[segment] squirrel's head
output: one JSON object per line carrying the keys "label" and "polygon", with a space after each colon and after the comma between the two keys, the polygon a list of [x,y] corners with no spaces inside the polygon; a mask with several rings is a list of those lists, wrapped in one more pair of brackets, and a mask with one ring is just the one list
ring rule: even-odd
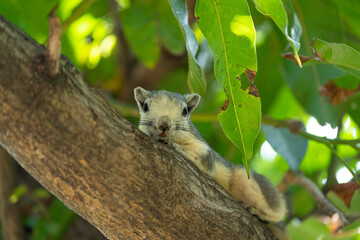
{"label": "squirrel's head", "polygon": [[177,93],[169,92],[163,90],[155,91],[148,91],[140,87],[136,87],[134,90],[135,99],[138,105],[140,113],[140,118],[139,129],[148,135],[158,140],[161,140],[165,142],[175,142],[181,138],[188,136],[189,132],[191,131],[190,126],[190,116],[191,114],[198,104],[200,100],[200,96],[197,94],[192,94],[182,95]]}

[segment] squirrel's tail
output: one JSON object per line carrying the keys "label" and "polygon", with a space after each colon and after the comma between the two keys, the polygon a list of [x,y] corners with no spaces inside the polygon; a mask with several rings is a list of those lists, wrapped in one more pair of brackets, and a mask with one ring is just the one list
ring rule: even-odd
{"label": "squirrel's tail", "polygon": [[238,167],[233,170],[232,177],[230,181],[230,187],[229,191],[235,199],[244,203],[245,207],[249,209],[252,214],[258,216],[262,220],[268,222],[278,222],[282,221],[287,211],[285,202],[282,195],[280,193],[270,182],[270,181],[263,176],[252,171],[251,172],[250,180],[248,177],[245,168],[241,167]]}

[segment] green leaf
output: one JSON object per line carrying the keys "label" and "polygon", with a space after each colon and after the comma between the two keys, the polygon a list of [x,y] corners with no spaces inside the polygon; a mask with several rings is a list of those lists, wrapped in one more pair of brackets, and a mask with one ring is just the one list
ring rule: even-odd
{"label": "green leaf", "polygon": [[316,203],[314,199],[310,193],[306,190],[305,189],[300,187],[301,186],[292,186],[288,189],[291,194],[288,196],[291,196],[289,200],[292,204],[292,210],[297,217],[302,218],[306,217],[307,216],[316,208]]}
{"label": "green leaf", "polygon": [[9,198],[9,200],[11,203],[15,203],[19,201],[20,198],[26,194],[28,190],[26,185],[22,184],[18,186],[17,186],[12,193]]}
{"label": "green leaf", "polygon": [[293,22],[294,22],[293,26],[289,26],[288,16],[281,0],[253,0],[258,11],[265,15],[270,16],[281,31],[283,33],[293,49],[295,58],[299,66],[302,66],[298,53],[300,46],[300,38],[302,33],[302,29],[299,21],[296,14],[293,12]]}
{"label": "green leaf", "polygon": [[33,229],[32,234],[30,240],[45,240],[47,239],[60,240],[66,231],[69,225],[74,218],[76,216],[74,212],[69,209],[58,199],[54,199],[49,209],[47,214],[39,219]]}
{"label": "green leaf", "polygon": [[352,75],[349,74],[335,79],[333,79],[333,80],[336,85],[341,88],[350,89],[354,90],[357,89],[357,88],[360,83],[360,79],[355,77]]}
{"label": "green leaf", "polygon": [[285,159],[289,166],[291,170],[296,171],[298,170],[301,163],[306,153],[308,145],[308,140],[295,134],[293,134],[286,128],[277,128],[273,126],[269,125],[262,125],[262,130],[266,138],[274,149],[277,152]]}
{"label": "green leaf", "polygon": [[141,1],[134,1],[131,7],[121,12],[121,17],[125,36],[129,45],[138,59],[146,66],[150,68],[154,67],[160,56],[160,44],[159,39],[157,33],[157,26],[155,18],[155,12],[153,7],[151,1]]}
{"label": "green leaf", "polygon": [[351,200],[350,207],[350,211],[353,213],[359,213],[360,211],[360,191],[359,189],[355,191],[353,196]]}
{"label": "green leaf", "polygon": [[188,62],[189,66],[188,77],[188,84],[189,88],[192,93],[198,93],[203,96],[205,94],[206,90],[206,84],[205,75],[203,71],[194,58],[188,54]]}
{"label": "green leaf", "polygon": [[50,198],[51,196],[51,195],[48,191],[43,188],[38,188],[34,190],[33,191],[32,193],[34,197],[42,199]]}
{"label": "green leaf", "polygon": [[355,44],[360,37],[360,20],[359,16],[360,8],[360,2],[357,0],[351,0],[347,1],[339,0],[333,0],[337,7],[337,9],[340,13],[340,16],[344,19],[346,23],[349,27],[348,32],[357,36],[357,38],[351,39],[348,40],[353,40]]}
{"label": "green leaf", "polygon": [[314,40],[312,45],[315,51],[315,55],[319,57],[322,60],[328,63],[338,66],[359,79],[360,83],[360,53],[353,48],[345,44],[339,43],[329,43],[319,39],[314,39]]}
{"label": "green leaf", "polygon": [[285,62],[285,80],[300,104],[303,106],[307,113],[315,117],[322,126],[327,122],[336,127],[343,113],[343,104],[335,106],[331,105],[328,101],[321,96],[318,91],[320,87],[332,79],[342,77],[346,75],[346,72],[332,65],[319,63],[310,65],[306,65],[301,69],[291,62]]}
{"label": "green leaf", "polygon": [[343,229],[346,231],[349,231],[355,229],[360,228],[360,219],[358,219],[351,223]]}
{"label": "green leaf", "polygon": [[178,25],[177,20],[174,16],[171,8],[167,0],[154,0],[153,6],[156,12],[156,17],[158,20],[158,27],[159,35],[162,45],[171,53],[175,55],[182,54],[185,50],[184,41],[182,35],[182,33],[179,28],[179,23]]}
{"label": "green leaf", "polygon": [[[309,143],[307,152],[301,164],[300,169],[302,171],[306,174],[309,175],[314,174],[327,169],[330,163],[331,155],[331,151],[328,147],[323,144],[314,141],[310,141]],[[316,159],[316,161],[313,160]]]}
{"label": "green leaf", "polygon": [[[261,98],[262,114],[267,114],[274,102],[277,98],[281,89],[285,84],[283,77],[280,72],[278,68],[274,68],[274,65],[279,65],[282,59],[278,57],[274,57],[274,55],[279,54],[283,49],[283,44],[281,44],[282,36],[278,36],[278,35],[270,21],[264,21],[260,26],[256,25],[256,39],[257,55],[262,57],[258,57],[258,69],[262,69],[257,74],[257,83],[256,85],[259,91]],[[269,64],[270,61],[273,64]]]}
{"label": "green leaf", "polygon": [[293,240],[302,240],[307,239],[311,240],[320,239],[322,238],[319,236],[326,237],[329,235],[330,231],[327,226],[314,217],[310,217],[300,224],[298,219],[295,219],[291,221],[287,228],[287,233],[288,231],[289,237]]}
{"label": "green leaf", "polygon": [[333,191],[330,191],[327,195],[327,196],[329,199],[339,210],[348,215],[358,215],[360,212],[360,191],[358,190],[356,190],[353,195],[351,200],[350,207],[349,209],[342,199],[337,196]]}
{"label": "green leaf", "polygon": [[199,49],[198,42],[193,31],[189,25],[188,25],[186,4],[184,0],[168,0],[171,6],[174,14],[180,25],[186,44],[188,55],[188,63],[189,67],[188,74],[188,85],[191,92],[195,92],[201,94],[199,95],[204,95],[206,91],[206,83],[204,71],[201,68],[197,62],[195,57]]}
{"label": "green leaf", "polygon": [[42,43],[46,42],[48,35],[49,26],[48,25],[47,17],[50,11],[55,5],[59,1],[51,0],[47,1],[39,0],[35,0],[33,1],[0,1],[0,14],[23,30],[31,37]]}
{"label": "green leaf", "polygon": [[150,68],[154,67],[160,57],[161,49],[161,45],[162,45],[173,54],[179,54],[184,51],[184,47],[180,31],[175,19],[172,15],[170,7],[165,0],[161,1],[151,0],[135,0],[129,8],[121,12],[121,17],[123,25],[124,33],[128,43],[136,56],[144,65]]}
{"label": "green leaf", "polygon": [[345,214],[350,214],[350,210],[349,209],[341,198],[336,195],[333,191],[331,191],[326,194],[326,195],[329,200],[342,212]]}
{"label": "green leaf", "polygon": [[[250,94],[248,89],[244,90],[241,88],[242,82],[248,84],[247,80],[253,81],[257,70],[257,63],[255,45],[255,30],[246,0],[235,1],[227,0],[206,0],[197,2],[195,11],[198,21],[198,25],[208,42],[211,50],[214,56],[214,69],[217,80],[225,90],[229,99],[229,103],[226,110],[221,112],[218,116],[221,125],[226,135],[240,150],[243,156],[242,161],[248,171],[248,165],[253,153],[253,145],[260,129],[261,111],[261,107],[260,98]],[[247,75],[243,74],[246,70]]]}

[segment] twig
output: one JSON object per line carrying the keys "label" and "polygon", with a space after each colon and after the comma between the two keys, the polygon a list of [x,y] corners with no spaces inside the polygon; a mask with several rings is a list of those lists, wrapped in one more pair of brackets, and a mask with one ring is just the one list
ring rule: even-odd
{"label": "twig", "polygon": [[329,139],[325,137],[320,137],[306,132],[306,131],[299,129],[298,130],[294,132],[292,127],[295,121],[293,120],[276,120],[269,117],[263,117],[262,119],[262,123],[265,124],[272,125],[276,127],[284,127],[289,129],[290,131],[310,140],[313,140],[327,145],[328,144],[344,144],[348,145],[352,147],[356,150],[360,151],[360,147],[357,145],[360,145],[360,139],[346,140],[337,138],[333,139]]}
{"label": "twig", "polygon": [[59,70],[60,51],[61,49],[61,31],[62,33],[60,20],[58,17],[54,17],[54,12],[56,11],[57,5],[56,5],[49,15],[49,35],[47,48],[46,53],[46,61],[48,72],[51,77],[54,77],[58,74]]}
{"label": "twig", "polygon": [[[262,119],[262,123],[272,125],[278,127],[283,127],[287,128],[293,133],[303,137],[307,139],[316,141],[320,143],[324,144],[329,147],[333,154],[350,172],[353,176],[356,181],[360,184],[360,180],[354,171],[339,155],[336,151],[333,145],[342,144],[346,144],[352,147],[356,150],[360,151],[360,147],[356,146],[360,143],[360,139],[348,140],[338,139],[340,138],[333,139],[329,139],[325,137],[321,137],[308,133],[305,131],[300,128],[302,127],[294,128],[294,126],[298,126],[299,123],[300,122],[289,120],[276,120],[269,117],[263,117]],[[297,122],[298,124],[294,124]]]}
{"label": "twig", "polygon": [[302,186],[303,187],[312,195],[316,202],[319,209],[329,216],[331,216],[334,214],[338,214],[341,222],[342,227],[346,226],[348,223],[347,219],[345,217],[342,212],[337,209],[324,195],[316,185],[302,173],[297,173],[295,174],[290,171],[288,171],[285,175],[285,176],[280,185],[279,184],[280,191],[284,191],[289,185],[297,184]]}
{"label": "twig", "polygon": [[[330,189],[332,187],[336,184],[338,184],[338,182],[336,178],[336,169],[337,163],[338,163],[335,155],[333,154],[332,153],[329,166],[327,170],[327,177],[326,182],[323,187],[322,192],[326,194]],[[342,130],[344,113],[342,113],[340,119],[338,123],[338,129],[337,133],[336,138],[339,138]],[[338,145],[334,145],[335,151]]]}
{"label": "twig", "polygon": [[62,31],[65,32],[69,26],[83,14],[91,5],[94,1],[95,0],[84,0],[73,10],[71,15],[69,16],[67,20],[65,20],[63,24]]}
{"label": "twig", "polygon": [[357,175],[354,171],[346,162],[346,161],[343,160],[336,151],[334,147],[330,144],[327,144],[327,145],[330,149],[335,157],[344,165],[353,176],[353,177],[358,184],[360,185],[360,181]]}

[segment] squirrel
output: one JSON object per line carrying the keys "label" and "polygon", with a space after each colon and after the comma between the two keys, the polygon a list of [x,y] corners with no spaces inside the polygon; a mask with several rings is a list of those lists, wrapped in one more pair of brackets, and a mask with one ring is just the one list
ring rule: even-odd
{"label": "squirrel", "polygon": [[139,129],[156,140],[170,144],[178,151],[191,161],[203,172],[209,175],[213,178],[238,201],[242,202],[251,214],[255,215],[264,222],[273,223],[277,223],[283,220],[287,210],[284,198],[280,192],[270,182],[267,178],[251,170],[249,179],[245,167],[241,165],[236,165],[224,159],[214,150],[207,144],[191,121],[190,116],[200,101],[200,95],[195,93],[191,94],[182,95],[178,93],[170,92],[163,90],[149,91],[137,86],[134,90],[135,99],[139,108],[140,114]]}

